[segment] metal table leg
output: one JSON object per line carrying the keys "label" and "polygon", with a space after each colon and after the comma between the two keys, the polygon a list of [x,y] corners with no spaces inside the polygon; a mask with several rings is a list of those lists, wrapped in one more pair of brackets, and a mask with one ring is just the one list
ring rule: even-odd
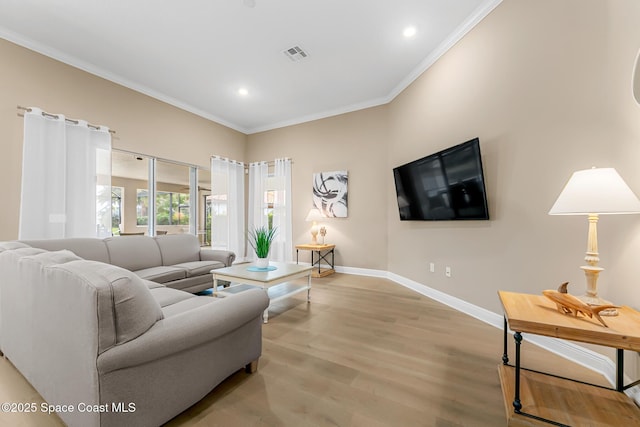
{"label": "metal table leg", "polygon": [[624,349],[616,349],[617,368],[616,379],[616,391],[621,392],[625,389],[624,382]]}
{"label": "metal table leg", "polygon": [[522,408],[520,397],[520,349],[522,337],[520,332],[515,332],[514,338],[515,340],[515,355],[516,359],[515,364],[515,394],[513,404],[514,409],[516,413],[520,413]]}
{"label": "metal table leg", "polygon": [[505,315],[503,318],[504,319],[503,338],[503,353],[502,360],[504,365],[507,365],[509,361],[508,354],[508,325],[507,320]]}

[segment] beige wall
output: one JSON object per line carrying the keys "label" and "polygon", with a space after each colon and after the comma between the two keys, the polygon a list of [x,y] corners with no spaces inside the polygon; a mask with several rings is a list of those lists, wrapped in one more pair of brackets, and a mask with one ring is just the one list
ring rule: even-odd
{"label": "beige wall", "polygon": [[[500,289],[535,293],[570,280],[570,292],[580,294],[586,288],[580,266],[586,249],[587,220],[582,217],[552,217],[546,214],[573,171],[594,166],[615,166],[633,189],[640,195],[640,176],[637,165],[640,130],[640,112],[631,95],[631,78],[634,60],[640,44],[640,28],[632,23],[640,20],[640,6],[634,1],[607,2],[574,0],[559,2],[551,0],[535,1],[506,0],[469,34],[390,104],[389,168],[476,136],[480,137],[492,220],[466,223],[450,222],[439,223],[399,222],[395,204],[388,202],[389,270],[491,310],[501,312],[496,293]],[[633,284],[634,276],[625,274],[637,268],[630,263],[615,266],[613,260],[623,255],[618,241],[629,227],[639,228],[640,216],[626,217],[603,217],[600,223],[602,266],[608,269],[601,277],[601,293],[640,308],[640,292],[620,293],[623,286],[616,277]],[[395,196],[391,180],[386,181],[389,201]],[[452,266],[452,278],[444,277],[444,265]],[[429,262],[436,262],[436,274],[428,273]]]}
{"label": "beige wall", "polygon": [[[279,157],[292,157],[293,240],[295,244],[309,243],[311,239],[310,230],[311,224],[303,221],[312,205],[312,173],[342,170],[348,170],[348,218],[328,218],[323,223],[327,228],[326,243],[336,244],[336,265],[383,270],[387,270],[386,259],[387,236],[386,229],[387,181],[391,173],[386,166],[387,128],[387,107],[383,106],[267,132],[249,135],[247,161],[272,160]],[[301,261],[309,261],[310,253],[300,253]]]}
{"label": "beige wall", "polygon": [[113,141],[113,147],[193,164],[207,166],[208,158],[215,154],[243,161],[246,147],[246,135],[87,73],[0,39],[0,142],[2,149],[0,160],[0,180],[3,186],[3,205],[0,211],[0,240],[17,239],[19,213],[22,146],[22,121],[16,114],[16,105],[39,107],[49,112],[64,114],[68,117],[87,120],[91,123],[108,126],[117,132]]}
{"label": "beige wall", "polygon": [[[536,293],[569,280],[571,293],[582,294],[586,288],[581,269],[586,248],[587,219],[583,217],[552,217],[546,214],[573,171],[595,166],[616,168],[636,193],[640,195],[640,109],[632,97],[632,71],[640,43],[640,3],[632,0],[612,2],[574,0],[559,2],[553,0],[535,1],[507,0],[389,105],[391,142],[388,168],[478,135],[481,141],[491,216],[490,222],[454,223],[400,223],[393,203],[389,203],[388,256],[389,270],[498,313],[502,312],[496,294],[499,289]],[[637,288],[640,266],[635,258],[640,248],[640,216],[603,216],[599,225],[602,274],[599,284],[600,295],[640,310],[640,293]],[[638,370],[638,355],[627,353],[627,370],[634,378]],[[427,262],[436,262],[436,274],[428,273]],[[443,267],[452,266],[452,278],[445,278]],[[393,183],[387,182],[387,195],[393,199]],[[609,349],[591,347],[611,356]]]}
{"label": "beige wall", "polygon": [[[389,153],[390,167],[476,136],[480,137],[489,201],[491,222],[400,223],[393,207],[389,203],[389,270],[497,312],[501,310],[495,293],[499,289],[535,292],[570,280],[570,291],[578,293],[583,290],[580,266],[586,235],[586,219],[573,217],[549,217],[547,213],[572,171],[593,166],[615,166],[611,145],[616,143],[611,134],[625,131],[613,128],[612,80],[615,74],[611,68],[611,24],[605,19],[609,3],[588,0],[589,7],[582,7],[582,1],[532,1],[506,0],[390,105],[392,139],[396,144]],[[442,271],[445,265],[451,266],[453,278],[446,278]],[[436,262],[436,274],[429,273],[426,266],[429,261]],[[602,235],[607,238],[610,221],[603,220]],[[621,69],[629,79],[631,68]],[[393,189],[390,183],[387,191],[391,198]],[[603,253],[608,248],[603,238]]]}

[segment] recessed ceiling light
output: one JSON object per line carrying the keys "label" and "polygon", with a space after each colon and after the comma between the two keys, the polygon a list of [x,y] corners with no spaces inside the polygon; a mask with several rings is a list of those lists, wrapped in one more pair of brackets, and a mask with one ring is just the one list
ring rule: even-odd
{"label": "recessed ceiling light", "polygon": [[406,27],[403,31],[403,36],[406,38],[411,38],[415,36],[417,31],[416,27],[412,26],[408,26],[410,27]]}
{"label": "recessed ceiling light", "polygon": [[247,88],[241,87],[243,88],[239,88],[237,92],[240,96],[248,96],[249,92]]}

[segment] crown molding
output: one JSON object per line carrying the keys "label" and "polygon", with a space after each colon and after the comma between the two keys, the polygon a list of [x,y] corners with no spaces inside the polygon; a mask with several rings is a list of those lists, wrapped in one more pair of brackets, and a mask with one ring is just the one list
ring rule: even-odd
{"label": "crown molding", "polygon": [[386,96],[312,114],[264,125],[253,127],[242,126],[231,122],[177,99],[150,88],[138,82],[129,80],[95,65],[25,37],[0,26],[0,37],[21,46],[56,60],[158,100],[247,135],[295,125],[387,104],[391,102],[481,21],[504,0],[486,0],[444,41],[397,85]]}
{"label": "crown molding", "polygon": [[126,79],[116,74],[107,71],[95,65],[78,58],[32,40],[16,33],[3,27],[0,27],[0,37],[15,44],[91,74],[102,78],[165,103],[209,120],[247,135],[248,129],[225,120],[177,99],[166,95],[137,82]]}

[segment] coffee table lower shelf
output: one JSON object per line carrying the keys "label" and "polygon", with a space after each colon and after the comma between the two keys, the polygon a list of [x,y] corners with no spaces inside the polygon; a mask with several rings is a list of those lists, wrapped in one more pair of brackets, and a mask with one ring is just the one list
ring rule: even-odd
{"label": "coffee table lower shelf", "polygon": [[[536,372],[521,369],[520,377],[522,412],[527,414],[552,420],[558,423],[571,426],[631,426],[640,424],[640,410],[631,399],[623,393],[614,390],[581,383]],[[509,365],[500,364],[498,368],[506,412],[507,422],[508,427],[550,426],[547,422],[537,420],[522,414],[515,413],[512,405],[514,397],[515,373],[515,368]]]}
{"label": "coffee table lower shelf", "polygon": [[[310,302],[311,278],[312,267],[280,262],[271,262],[270,266],[276,268],[264,271],[257,271],[249,264],[236,264],[232,266],[213,270],[211,272],[213,280],[213,297],[221,296],[243,290],[243,286],[257,287],[266,291],[270,299],[270,304],[303,291],[307,291],[307,302]],[[230,286],[222,289],[218,286],[219,280],[230,281]],[[290,282],[306,277],[306,285],[297,285]],[[268,307],[263,314],[263,322],[268,324]]]}
{"label": "coffee table lower shelf", "polygon": [[310,285],[299,285],[287,282],[286,282],[265,289],[261,286],[241,283],[233,283],[227,287],[218,286],[217,292],[212,293],[216,297],[224,297],[228,296],[251,289],[263,289],[266,291],[270,301],[269,306],[265,311],[263,315],[263,319],[264,323],[268,323],[268,309],[274,303],[285,298],[288,298],[296,294],[306,291],[307,293],[307,302],[310,302],[309,292],[311,288]]}
{"label": "coffee table lower shelf", "polygon": [[[265,289],[268,295],[271,303],[273,303],[301,292],[307,291],[311,288],[305,285],[300,285],[289,283],[284,283]],[[249,289],[262,289],[262,286],[240,283],[234,284],[227,286],[218,286],[217,297],[224,297],[245,291]]]}

